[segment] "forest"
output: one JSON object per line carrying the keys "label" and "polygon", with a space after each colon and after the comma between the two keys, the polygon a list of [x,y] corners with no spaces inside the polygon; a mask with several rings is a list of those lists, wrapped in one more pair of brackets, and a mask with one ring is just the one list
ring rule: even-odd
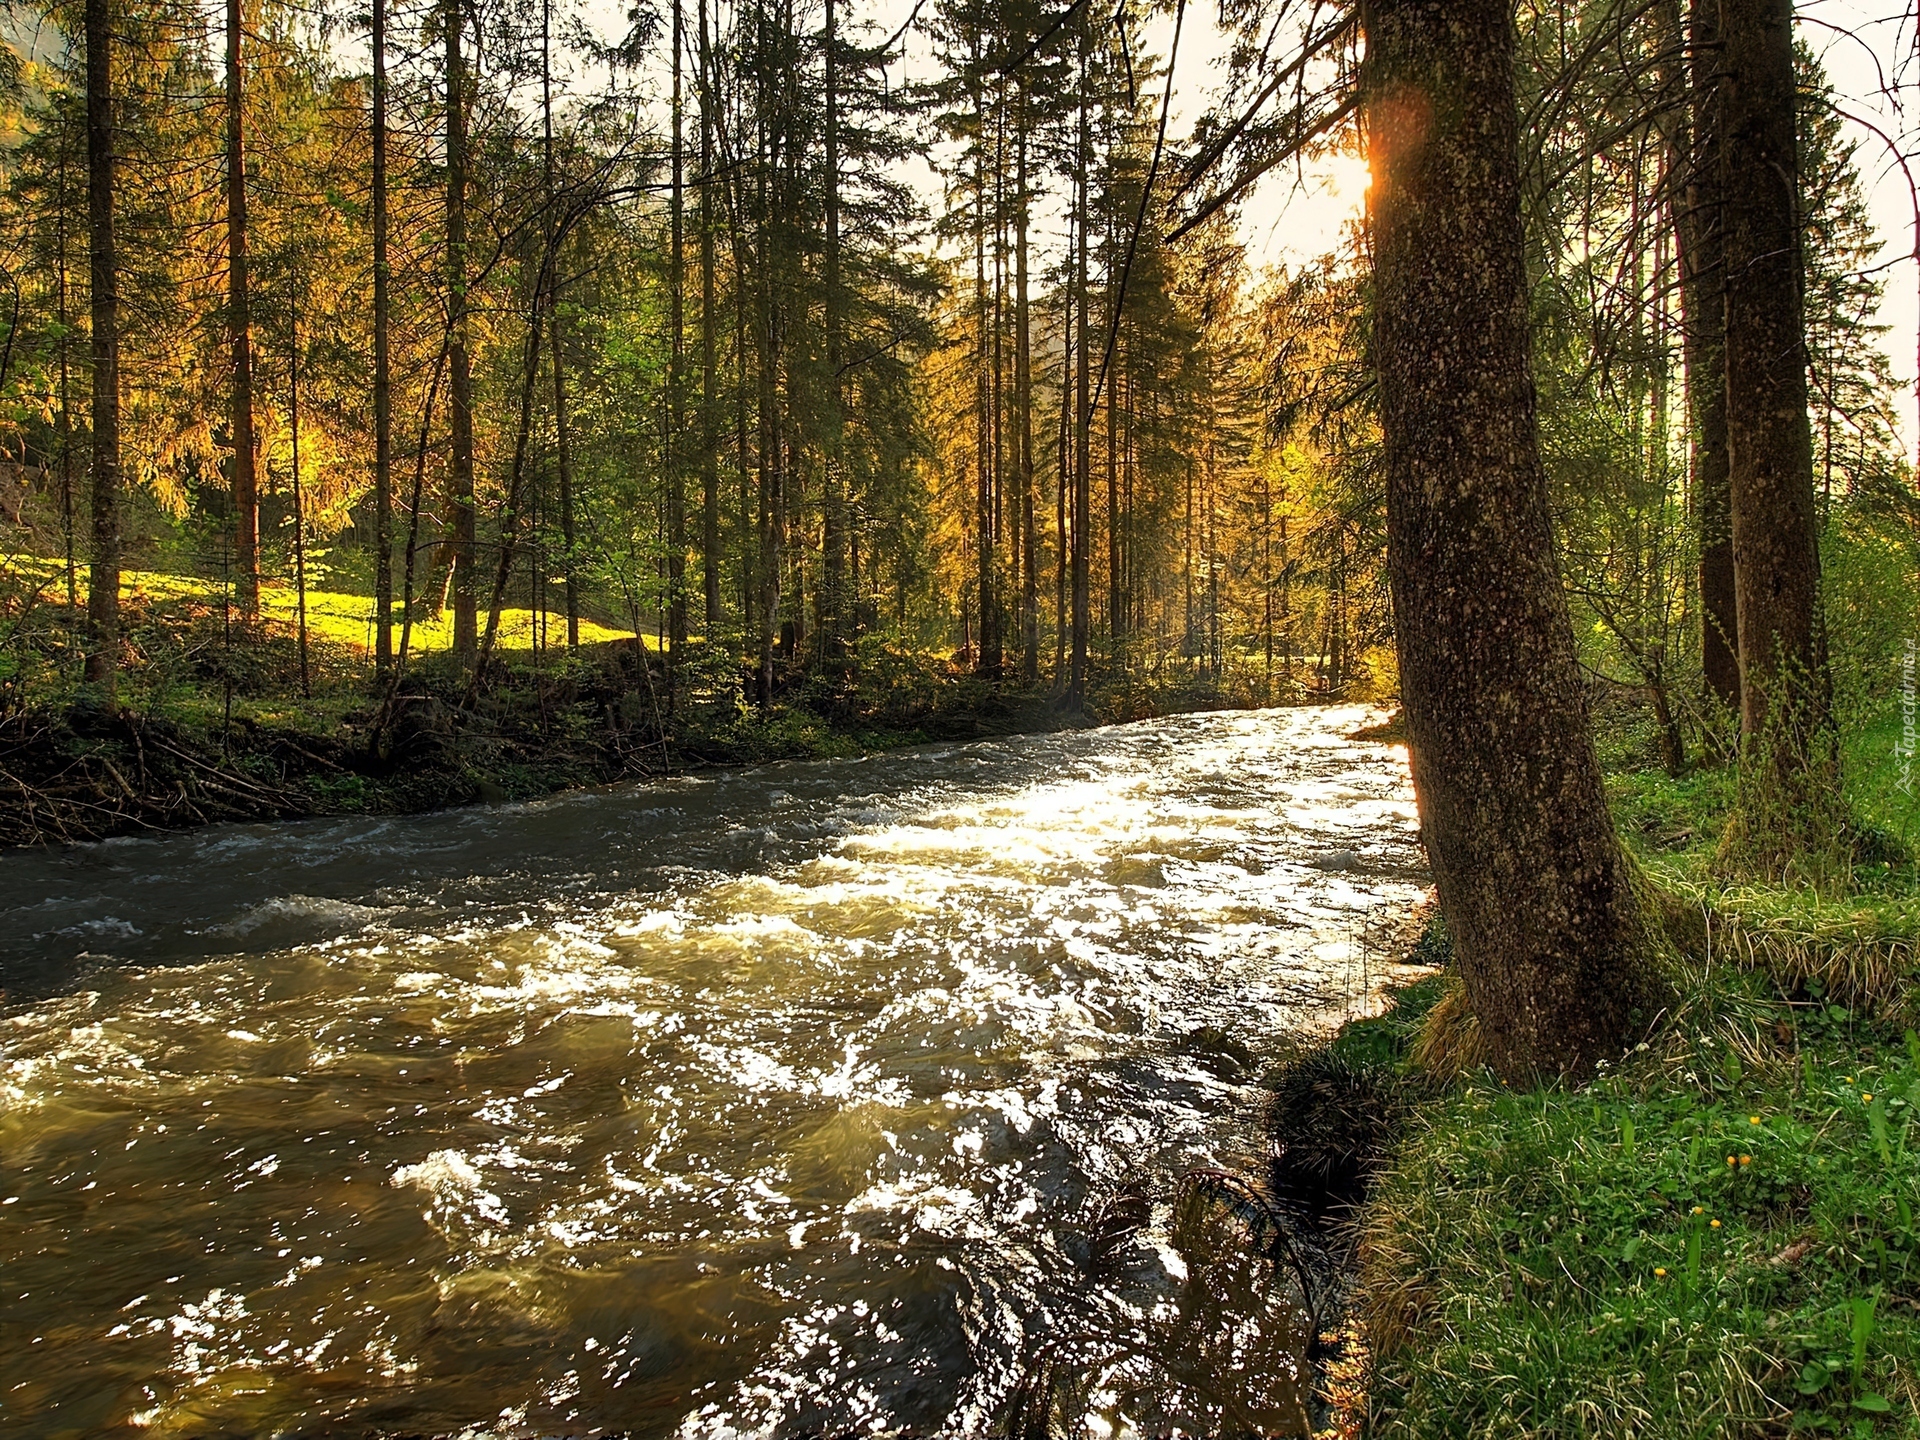
{"label": "forest", "polygon": [[[251,753],[263,770],[388,751],[398,730],[508,732],[528,757],[566,746],[557,712],[620,732],[620,754],[752,755],[993,716],[996,725],[1393,693],[1395,673],[1365,228],[1356,215],[1334,253],[1276,268],[1252,260],[1234,217],[1245,197],[1364,151],[1351,14],[1263,7],[1170,17],[1152,7],[920,6],[888,32],[874,13],[713,2],[611,16],[540,7],[10,10],[5,234],[11,303],[0,381],[7,452],[4,690],[29,788],[63,770],[71,698],[184,723],[187,749]],[[1730,602],[1715,534],[1717,422],[1698,382],[1714,344],[1690,319],[1718,272],[1697,266],[1694,90],[1678,4],[1521,7],[1522,192],[1544,456],[1584,672],[1649,707],[1669,772],[1724,743]],[[1862,190],[1862,134],[1804,46],[1797,61],[1807,351],[1823,542],[1836,585],[1885,588],[1912,556],[1911,466],[1901,452],[1877,310],[1887,277]],[[1220,91],[1261,97],[1170,134],[1181,38],[1219,51]],[[1835,630],[1844,675],[1885,701],[1893,619]]]}
{"label": "forest", "polygon": [[[0,832],[21,890],[15,1099],[121,1065],[68,1062],[109,1030],[167,1075],[316,1077],[350,1053],[364,1089],[327,1092],[388,1166],[379,1204],[336,1203],[425,1231],[389,1251],[442,1266],[433,1301],[396,1290],[336,1413],[320,1358],[153,1359],[140,1397],[97,1402],[193,1434],[249,1434],[347,1412],[370,1435],[406,1364],[429,1369],[404,1433],[466,1433],[496,1412],[584,1435],[639,1414],[620,1386],[649,1364],[684,1434],[1908,1436],[1920,1411],[1915,683],[1920,557],[1911,359],[1889,352],[1916,253],[1874,219],[1910,181],[1920,13],[1759,0],[1015,0],[370,1],[21,0],[6,11],[0,79]],[[90,1221],[50,1189],[93,1163],[87,1106],[60,1097],[13,1176],[57,1253]],[[652,1278],[600,1390],[590,1282],[649,1253],[739,1282]],[[583,1219],[521,1173],[587,1136],[612,1180]],[[837,1374],[864,1242],[914,1273]],[[178,1336],[301,1279],[300,1269],[147,1320]],[[380,1127],[416,1096],[397,1078],[458,1038],[457,1062],[408,1080],[450,1149]],[[58,1376],[26,1376],[28,1415],[95,1414]],[[152,1039],[200,1007],[224,1016],[199,1051]],[[203,966],[211,987],[176,1005],[162,970]],[[828,1283],[783,1270],[845,1240]],[[440,1352],[451,1333],[484,1337],[499,1363]],[[115,875],[188,877],[126,899]]]}
{"label": "forest", "polygon": [[[643,12],[611,41],[548,6],[537,11],[117,13],[112,198],[90,192],[83,36],[64,14],[18,15],[8,220],[18,291],[6,377],[15,489],[8,683],[15,698],[120,682],[136,707],[158,686],[270,699],[336,676],[377,692],[438,651],[487,688],[498,652],[561,662],[614,633],[642,637],[650,718],[809,701],[819,709],[956,674],[1047,695],[1071,714],[1130,679],[1264,701],[1371,685],[1385,629],[1376,523],[1309,421],[1256,337],[1276,332],[1338,374],[1340,273],[1257,282],[1223,222],[1178,250],[1146,218],[1163,153],[1142,12],[1043,33],[1040,11],[928,13],[938,74],[900,82],[901,46],[867,19],[785,9]],[[926,144],[939,156],[939,214],[897,172]],[[237,651],[292,634],[299,654],[270,676]],[[92,206],[111,207],[112,251],[98,251]]]}

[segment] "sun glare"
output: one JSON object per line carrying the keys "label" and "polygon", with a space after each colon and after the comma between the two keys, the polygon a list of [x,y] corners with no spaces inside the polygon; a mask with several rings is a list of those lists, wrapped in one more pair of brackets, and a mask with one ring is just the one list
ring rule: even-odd
{"label": "sun glare", "polygon": [[1340,203],[1352,213],[1359,213],[1372,179],[1365,156],[1351,151],[1324,156],[1316,163],[1323,176],[1323,192],[1329,198]]}

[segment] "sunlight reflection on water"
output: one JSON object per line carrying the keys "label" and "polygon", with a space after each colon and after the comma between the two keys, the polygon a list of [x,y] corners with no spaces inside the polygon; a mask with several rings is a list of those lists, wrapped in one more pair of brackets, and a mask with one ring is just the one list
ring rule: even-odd
{"label": "sunlight reflection on water", "polygon": [[[1091,1285],[1078,1229],[1087,1203],[1123,1181],[1242,1155],[1261,1093],[1234,1047],[1260,1055],[1352,1002],[1357,929],[1422,892],[1411,799],[1399,752],[1343,738],[1366,714],[1350,708],[1216,715],[707,777],[444,816],[240,828],[0,859],[8,929],[0,970],[15,996],[0,1016],[0,1415],[8,1433],[764,1435],[849,1432],[978,1433],[994,1420],[1037,1338],[1085,1322],[1088,1292],[1121,1328],[1170,1316],[1182,1266],[1166,1244],[1164,1204],[1124,1268]],[[1116,1390],[1106,1421],[1121,1431],[1167,1423]],[[1352,851],[1351,870],[1311,862]]]}

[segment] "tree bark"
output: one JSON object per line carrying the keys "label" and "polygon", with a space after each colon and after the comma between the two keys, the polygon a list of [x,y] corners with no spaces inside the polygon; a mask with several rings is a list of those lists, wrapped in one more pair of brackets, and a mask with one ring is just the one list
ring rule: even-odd
{"label": "tree bark", "polygon": [[231,369],[230,424],[232,447],[231,492],[235,541],[235,597],[242,615],[256,618],[259,605],[259,518],[250,316],[248,225],[244,119],[245,91],[243,60],[244,25],[242,0],[228,0],[226,46],[226,177],[228,272],[227,321]]}
{"label": "tree bark", "polygon": [[[785,499],[778,403],[779,333],[772,223],[767,81],[763,71],[757,85],[756,104],[758,115],[756,194],[760,242],[758,393],[759,450],[757,455],[759,555],[759,599],[756,698],[761,711],[771,710],[775,689],[775,648],[781,606]],[[763,45],[767,34],[764,14],[757,20]]]}
{"label": "tree bark", "polygon": [[68,148],[63,142],[60,153],[58,206],[57,213],[56,316],[59,327],[58,368],[60,474],[63,553],[66,602],[70,612],[79,607],[74,525],[74,481],[71,372],[71,324],[69,310],[69,247],[68,222],[71,200],[68,188]]}
{"label": "tree bark", "polygon": [[386,0],[372,0],[372,210],[375,463],[375,599],[376,673],[384,679],[393,665],[392,622],[393,579],[392,562],[392,429],[390,337],[391,321],[387,145]]}
{"label": "tree bark", "polygon": [[449,546],[452,560],[453,650],[458,657],[471,662],[477,651],[476,531],[471,366],[468,344],[468,307],[466,186],[468,157],[466,75],[463,49],[461,0],[448,0],[444,3],[446,111],[446,183],[445,236],[450,334],[449,342],[451,454],[449,482],[450,520]]}
{"label": "tree bark", "polygon": [[671,23],[671,110],[669,290],[668,403],[669,431],[664,451],[667,486],[668,633],[668,705],[671,710],[677,694],[676,671],[687,644],[687,613],[685,578],[687,544],[685,467],[682,454],[684,359],[684,159],[682,66],[684,45],[684,6],[681,0],[673,0]]}
{"label": "tree bark", "polygon": [[[1108,631],[1112,646],[1112,665],[1115,671],[1125,671],[1123,645],[1127,632],[1127,619],[1122,548],[1124,519],[1119,484],[1120,413],[1119,408],[1120,370],[1117,366],[1106,378],[1106,417],[1104,429],[1104,456],[1106,489],[1107,589]],[[1109,286],[1108,304],[1116,307],[1122,302],[1117,283]],[[1110,253],[1115,253],[1117,247],[1110,236]],[[1119,318],[1116,313],[1111,322],[1117,331]]]}
{"label": "tree bark", "polygon": [[1698,538],[1703,670],[1708,693],[1731,714],[1738,715],[1741,704],[1728,470],[1725,350],[1725,280],[1720,164],[1722,124],[1719,84],[1722,61],[1718,37],[1718,0],[1692,0],[1688,18],[1688,130],[1684,147],[1686,179],[1676,225],[1685,330],[1683,344],[1693,436],[1693,500]]}
{"label": "tree bark", "polygon": [[1053,689],[1056,695],[1064,693],[1067,687],[1068,583],[1070,560],[1068,509],[1072,469],[1069,443],[1072,432],[1071,418],[1074,408],[1074,288],[1071,279],[1075,239],[1074,218],[1070,211],[1066,251],[1070,282],[1062,286],[1061,344],[1054,508],[1055,560],[1054,573],[1054,624]]}
{"label": "tree bark", "polygon": [[120,502],[118,275],[115,230],[115,135],[112,87],[111,22],[109,0],[86,0],[84,11],[87,128],[92,385],[91,547],[88,610],[90,638],[83,674],[110,710],[115,706],[119,648]]}
{"label": "tree bark", "polygon": [[1035,464],[1034,460],[1031,308],[1029,290],[1029,216],[1028,135],[1029,121],[1025,80],[1019,90],[1016,148],[1015,241],[1015,400],[1017,412],[1017,468],[1020,488],[1019,509],[1022,542],[1020,612],[1021,681],[1030,687],[1038,683],[1039,668],[1038,643],[1037,541],[1035,530]]}
{"label": "tree bark", "polygon": [[568,400],[565,381],[564,349],[557,303],[560,237],[553,220],[556,202],[551,60],[551,0],[543,0],[541,65],[543,120],[543,188],[548,217],[546,300],[549,313],[549,342],[555,414],[555,455],[562,536],[562,565],[567,643],[570,653],[579,646],[579,612],[575,562],[575,519],[572,480]]}
{"label": "tree bark", "polygon": [[717,333],[713,195],[715,154],[713,116],[714,94],[707,0],[699,0],[697,15],[698,42],[696,85],[700,108],[700,142],[699,255],[701,294],[702,385],[701,398],[702,557],[705,625],[709,641],[715,640],[721,621],[721,587],[719,465],[719,425],[717,383]]}
{"label": "tree bark", "polygon": [[1818,614],[1820,575],[1808,395],[1796,130],[1796,89],[1790,0],[1721,0],[1724,239],[1726,286],[1726,404],[1732,537],[1739,645],[1744,783],[1727,855],[1737,869],[1778,875],[1798,857],[1833,845],[1840,806],[1825,645]]}
{"label": "tree bark", "polygon": [[836,8],[833,0],[826,0],[824,18],[824,146],[823,169],[824,223],[823,288],[827,381],[824,414],[822,576],[818,605],[821,632],[817,652],[830,663],[839,664],[845,657],[848,530],[842,379],[844,307],[841,286],[839,91]]}
{"label": "tree bark", "polygon": [[1602,790],[1553,543],[1546,479],[1538,450],[1520,210],[1511,4],[1503,0],[1374,0],[1366,6],[1365,109],[1371,152],[1376,313],[1374,345],[1388,492],[1388,561],[1412,764],[1422,829],[1464,984],[1490,1060],[1505,1077],[1582,1072],[1618,1052],[1649,1024],[1661,995],[1647,956],[1647,935]]}
{"label": "tree bark", "polygon": [[311,698],[311,689],[306,570],[306,536],[304,514],[304,495],[300,463],[300,351],[298,311],[296,307],[290,317],[289,398],[291,437],[291,485],[294,514],[294,550],[296,593],[296,624],[302,698]]}
{"label": "tree bark", "polygon": [[1091,145],[1089,101],[1087,93],[1090,40],[1083,14],[1079,40],[1080,86],[1078,138],[1075,156],[1075,190],[1076,248],[1072,263],[1076,335],[1075,348],[1075,379],[1071,581],[1072,601],[1070,675],[1067,700],[1068,709],[1077,714],[1085,709],[1090,598],[1089,552],[1091,460],[1090,443],[1091,408],[1090,339],[1087,309],[1088,273],[1089,168]]}
{"label": "tree bark", "polygon": [[981,82],[980,32],[975,28],[971,61],[973,75],[974,163],[973,186],[975,354],[975,534],[974,557],[979,620],[974,664],[977,675],[997,679],[1002,661],[996,617],[998,609],[994,507],[995,428],[994,423],[995,342],[986,273],[986,251],[989,228],[987,172],[990,164],[984,89]]}
{"label": "tree bark", "polygon": [[560,318],[556,308],[550,329],[549,344],[554,394],[555,416],[556,465],[562,530],[564,599],[566,610],[567,647],[572,652],[579,647],[579,603],[576,563],[576,522],[572,480],[569,400],[565,380],[564,347],[560,330]]}

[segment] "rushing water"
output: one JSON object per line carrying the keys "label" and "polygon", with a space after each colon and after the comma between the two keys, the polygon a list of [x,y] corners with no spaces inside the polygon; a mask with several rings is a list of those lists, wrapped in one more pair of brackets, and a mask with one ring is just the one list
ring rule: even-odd
{"label": "rushing water", "polygon": [[[0,1430],[9,1435],[681,1435],[978,1434],[995,1426],[1034,1359],[1074,1336],[1141,1352],[1178,1319],[1184,1264],[1166,1242],[1168,1181],[1180,1168],[1242,1158],[1255,1142],[1258,1057],[1353,1002],[1358,934],[1373,912],[1405,908],[1421,890],[1410,795],[1399,751],[1345,738],[1366,716],[1349,708],[1214,715],[719,774],[430,816],[233,827],[0,857]],[[1189,1354],[1190,1391],[1094,1370],[1087,1435],[1168,1428],[1220,1384]],[[1103,1267],[1080,1236],[1099,1198],[1140,1180],[1161,1204],[1125,1255]]]}

